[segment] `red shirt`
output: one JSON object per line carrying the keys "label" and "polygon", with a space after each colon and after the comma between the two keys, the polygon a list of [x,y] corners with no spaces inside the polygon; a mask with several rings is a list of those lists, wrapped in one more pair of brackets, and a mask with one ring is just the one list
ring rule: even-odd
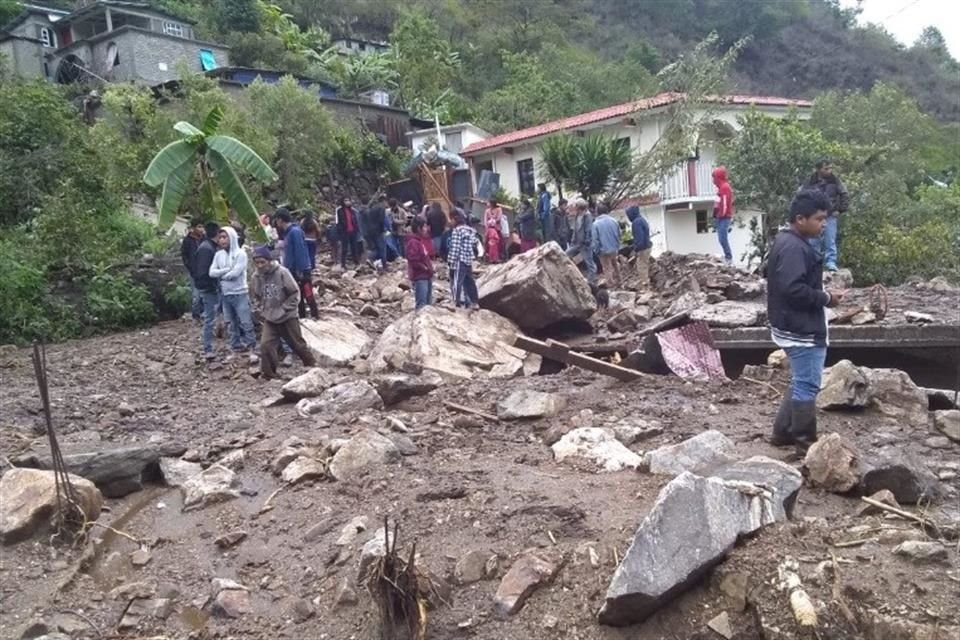
{"label": "red shirt", "polygon": [[433,274],[433,266],[429,255],[421,238],[415,234],[411,234],[406,237],[405,249],[408,271],[408,276],[411,281],[430,279]]}

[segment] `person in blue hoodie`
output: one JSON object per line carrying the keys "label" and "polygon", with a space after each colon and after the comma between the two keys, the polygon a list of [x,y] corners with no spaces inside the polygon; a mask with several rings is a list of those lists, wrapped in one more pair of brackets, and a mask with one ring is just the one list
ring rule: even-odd
{"label": "person in blue hoodie", "polygon": [[278,229],[283,236],[284,246],[283,266],[293,275],[300,288],[300,295],[299,314],[302,319],[306,317],[306,308],[309,307],[311,317],[319,320],[319,313],[316,300],[313,294],[312,273],[308,248],[303,230],[293,220],[291,213],[286,208],[279,208],[274,216]]}
{"label": "person in blue hoodie", "polygon": [[552,235],[551,204],[551,196],[547,189],[547,185],[541,182],[538,186],[538,200],[536,208],[536,213],[541,229],[543,241],[547,242]]}
{"label": "person in blue hoodie", "polygon": [[631,225],[633,240],[632,245],[634,253],[635,267],[639,286],[645,288],[649,286],[649,266],[652,244],[649,224],[641,214],[638,206],[634,205],[627,208],[626,213]]}
{"label": "person in blue hoodie", "polygon": [[230,225],[220,229],[218,237],[219,250],[216,254],[208,272],[210,277],[219,280],[223,312],[230,329],[230,338],[232,350],[235,354],[248,353],[252,364],[256,364],[259,360],[256,354],[256,337],[248,292],[247,277],[248,260],[246,252],[240,247],[238,233]]}

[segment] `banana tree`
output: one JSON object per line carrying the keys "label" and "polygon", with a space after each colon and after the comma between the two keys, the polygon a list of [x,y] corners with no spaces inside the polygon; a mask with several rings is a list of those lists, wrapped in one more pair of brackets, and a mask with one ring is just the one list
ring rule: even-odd
{"label": "banana tree", "polygon": [[223,110],[218,106],[207,114],[201,129],[183,120],[173,126],[182,138],[166,146],[153,158],[142,179],[150,187],[163,187],[158,204],[158,227],[168,229],[175,220],[178,211],[195,178],[199,175],[200,202],[204,217],[226,224],[229,220],[228,212],[231,207],[254,239],[265,242],[266,236],[259,222],[257,210],[234,167],[241,168],[259,182],[266,184],[275,181],[278,176],[252,149],[235,138],[217,133],[224,116]]}

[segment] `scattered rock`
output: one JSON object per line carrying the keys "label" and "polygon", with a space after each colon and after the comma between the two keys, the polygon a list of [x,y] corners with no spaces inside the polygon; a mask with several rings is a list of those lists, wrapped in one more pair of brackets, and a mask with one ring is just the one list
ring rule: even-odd
{"label": "scattered rock", "polygon": [[341,533],[335,544],[339,546],[348,546],[353,544],[359,534],[367,530],[369,526],[369,519],[365,516],[356,516],[342,528]]}
{"label": "scattered rock", "polygon": [[783,349],[777,349],[769,354],[767,358],[767,366],[780,369],[789,367],[789,359],[786,353]]}
{"label": "scattered rock", "polygon": [[933,412],[933,421],[935,428],[952,441],[956,442],[960,442],[960,410],[954,409],[952,410],[939,410]]}
{"label": "scattered rock", "polygon": [[309,601],[304,599],[298,599],[294,604],[291,611],[294,621],[299,624],[305,622],[317,614],[316,613],[315,609]]}
{"label": "scattered rock", "polygon": [[382,408],[383,403],[375,388],[368,382],[364,380],[353,381],[341,383],[327,389],[317,398],[306,398],[298,402],[297,407],[298,413],[303,416],[308,416],[321,413],[332,414],[340,414],[351,411],[359,411],[367,409]]}
{"label": "scattered rock", "polygon": [[325,477],[327,472],[326,465],[322,462],[310,457],[298,457],[286,466],[283,471],[281,476],[284,482],[295,484],[307,480],[321,478]]}
{"label": "scattered rock", "polygon": [[626,419],[613,426],[614,435],[624,446],[629,446],[634,444],[662,434],[664,428],[659,424],[640,419]]}
{"label": "scattered rock", "polygon": [[550,582],[562,566],[563,559],[543,550],[528,550],[523,553],[513,564],[501,582],[494,597],[495,610],[498,615],[505,617],[512,615],[519,611],[537,588]]}
{"label": "scattered rock", "polygon": [[248,537],[248,533],[243,530],[236,530],[220,536],[214,540],[216,546],[222,549],[232,548],[244,540]]}
{"label": "scattered rock", "polygon": [[380,313],[378,309],[373,305],[368,303],[362,306],[360,310],[360,315],[365,317],[378,318],[380,317]]}
{"label": "scattered rock", "polygon": [[954,444],[952,440],[944,436],[931,436],[923,440],[923,445],[932,449],[941,449],[945,450],[954,448]]}
{"label": "scattered rock", "polygon": [[335,384],[336,380],[335,377],[324,369],[318,368],[313,368],[285,383],[281,389],[281,394],[286,398],[292,400],[299,400],[305,398],[311,398],[319,396],[327,389]]}
{"label": "scattered rock", "polygon": [[378,467],[398,461],[402,455],[391,440],[371,430],[364,430],[349,440],[334,456],[329,465],[329,471],[334,478],[340,481],[352,480],[365,472],[373,471]]}
{"label": "scattered rock", "polygon": [[712,619],[707,623],[708,628],[724,638],[728,640],[733,639],[733,633],[727,612],[725,610]]}
{"label": "scattered rock", "polygon": [[204,468],[199,463],[189,462],[179,458],[162,457],[159,461],[159,468],[164,481],[168,486],[175,487],[181,486],[190,478],[202,472]]}
{"label": "scattered rock", "polygon": [[[900,506],[896,499],[895,495],[887,489],[882,489],[869,496],[870,499],[895,508],[899,508]],[[882,514],[884,511],[878,507],[865,503],[858,513],[862,516]]]}
{"label": "scattered rock", "polygon": [[649,452],[644,457],[645,465],[651,474],[676,475],[686,471],[701,473],[735,462],[735,443],[718,431],[709,430],[675,445],[665,446]]}
{"label": "scattered rock", "polygon": [[386,328],[371,351],[368,360],[373,373],[391,370],[414,374],[428,370],[454,378],[512,377],[522,370],[527,353],[512,346],[517,333],[517,327],[507,319],[495,313],[483,310],[469,314],[458,313],[436,306],[430,306],[401,317]]}
{"label": "scattered rock", "polygon": [[[11,468],[0,479],[0,537],[5,544],[14,543],[30,537],[34,532],[46,528],[50,523],[51,518],[55,516],[58,502],[54,472],[44,470]],[[78,502],[87,520],[97,521],[103,504],[103,495],[91,481],[71,474],[69,478],[76,491]]]}
{"label": "scattered rock", "polygon": [[877,316],[871,311],[864,309],[859,312],[850,319],[850,324],[857,326],[874,323],[877,321]]}
{"label": "scattered rock", "polygon": [[395,445],[402,456],[410,456],[417,455],[418,451],[418,448],[415,442],[407,436],[399,434],[389,434],[388,437]]}
{"label": "scattered rock", "polygon": [[638,309],[627,308],[616,314],[607,321],[607,326],[610,331],[620,333],[628,333],[636,330],[642,324],[649,321],[649,312],[645,315]]}
{"label": "scattered rock", "polygon": [[670,306],[665,315],[669,317],[682,313],[688,313],[707,304],[707,295],[699,291],[687,291],[679,296]]}
{"label": "scattered rock", "polygon": [[727,299],[735,301],[742,300],[749,300],[763,298],[766,292],[766,284],[764,280],[751,281],[739,279],[735,279],[724,289],[724,295]]}
{"label": "scattered rock", "polygon": [[860,479],[858,467],[858,456],[855,448],[838,434],[832,433],[821,438],[808,449],[804,461],[804,466],[810,480],[813,484],[833,493],[845,493],[856,487]]}
{"label": "scattered rock", "polygon": [[586,320],[596,311],[597,305],[588,285],[575,264],[556,243],[549,242],[535,249],[514,257],[506,263],[490,267],[478,282],[479,300],[481,306],[512,320],[525,330],[537,330],[565,320]]}
{"label": "scattered rock", "polygon": [[349,579],[343,578],[340,583],[335,594],[334,605],[336,607],[351,606],[356,605],[359,601],[358,596]]}
{"label": "scattered rock", "polygon": [[863,368],[868,380],[871,403],[879,408],[881,412],[888,416],[905,419],[913,426],[928,428],[929,424],[929,403],[926,392],[918,387],[906,372],[895,369],[877,369]]}
{"label": "scattered rock", "polygon": [[593,427],[583,427],[570,431],[564,435],[551,447],[557,462],[561,462],[569,458],[585,459],[594,463],[603,471],[608,472],[639,468],[642,462],[641,458],[618,441],[610,430]]}
{"label": "scattered rock", "polygon": [[893,550],[894,554],[905,557],[918,564],[938,563],[945,562],[948,557],[947,549],[940,542],[910,540],[900,544]]}
{"label": "scattered rock", "polygon": [[883,545],[898,545],[904,542],[911,541],[926,541],[927,537],[923,532],[916,529],[892,528],[883,528],[878,535],[878,542]]}
{"label": "scattered rock", "polygon": [[[148,476],[151,470],[155,473],[161,457],[177,457],[186,453],[186,446],[170,443],[153,443],[148,445],[129,446],[120,448],[82,453],[63,454],[63,461],[68,472],[94,482],[106,497],[120,497],[142,489],[142,477],[146,471]],[[49,456],[45,455],[30,454],[13,459],[14,466],[43,469],[52,469]]]}
{"label": "scattered rock", "polygon": [[237,449],[224,456],[215,463],[234,471],[238,471],[243,469],[246,461],[246,455],[244,449]]}
{"label": "scattered rock", "polygon": [[152,560],[152,556],[148,549],[141,548],[133,552],[130,556],[131,564],[135,567],[142,567],[147,565]]}
{"label": "scattered rock", "polygon": [[235,476],[233,471],[219,465],[212,465],[211,467],[187,480],[181,487],[183,495],[183,511],[205,506],[239,497],[239,493],[234,489],[235,481]]}
{"label": "scattered rock", "polygon": [[164,620],[173,612],[174,604],[173,600],[168,598],[136,598],[129,603],[118,626],[122,630],[132,630],[150,619]]}
{"label": "scattered rock", "polygon": [[612,310],[632,308],[636,303],[636,293],[632,291],[616,290],[608,291],[609,303],[609,308]]}
{"label": "scattered rock", "polygon": [[498,556],[494,553],[484,550],[473,550],[468,552],[457,561],[454,570],[454,578],[458,584],[463,585],[471,584],[494,576],[498,568]]}
{"label": "scattered rock", "polygon": [[699,477],[687,471],[673,479],[661,492],[651,510],[639,527],[632,543],[614,575],[599,614],[600,624],[623,626],[642,621],[678,594],[699,581],[708,570],[721,561],[741,536],[748,535],[767,525],[785,519],[802,483],[800,473],[785,464],[759,457],[739,463],[737,475],[743,477],[754,473],[765,479],[763,486],[742,481]]}
{"label": "scattered rock", "polygon": [[370,569],[378,560],[386,555],[386,533],[385,529],[381,527],[375,532],[373,537],[365,543],[361,550],[357,579],[357,583],[365,583],[366,578]]}
{"label": "scattered rock", "polygon": [[498,403],[497,410],[497,417],[504,420],[525,419],[531,419],[555,416],[565,407],[565,398],[557,394],[547,393],[531,390],[517,390]]}
{"label": "scattered rock", "polygon": [[223,589],[215,596],[212,609],[215,614],[231,618],[237,618],[252,611],[252,607],[249,592],[244,589]]}
{"label": "scattered rock", "polygon": [[420,376],[413,376],[401,373],[385,374],[374,378],[372,382],[386,406],[391,406],[413,397],[426,395],[443,384],[443,380],[438,373],[431,371],[424,371]]}
{"label": "scattered rock", "polygon": [[690,320],[705,322],[711,327],[726,328],[732,328],[753,326],[759,324],[765,315],[764,308],[758,303],[725,301],[714,304],[707,304],[692,310],[690,314]]}
{"label": "scattered rock", "polygon": [[547,429],[542,436],[543,443],[551,447],[558,442],[559,442],[562,437],[572,429],[569,425],[561,423],[562,424],[555,424]]}
{"label": "scattered rock", "polygon": [[825,271],[823,279],[824,285],[830,285],[830,288],[843,290],[848,289],[853,287],[854,281],[852,271],[848,269],[839,269],[833,272]]}
{"label": "scattered rock", "polygon": [[823,409],[833,409],[855,407],[866,407],[870,399],[869,388],[869,382],[864,372],[848,360],[842,360],[824,371],[821,390],[817,398],[817,407]]}
{"label": "scattered rock", "polygon": [[904,311],[904,317],[908,323],[925,324],[929,324],[934,322],[935,318],[930,314],[912,311]]}
{"label": "scattered rock", "polygon": [[890,491],[900,504],[916,504],[922,499],[932,499],[939,495],[938,480],[925,466],[922,462],[899,448],[888,447],[864,460],[862,466],[861,488],[864,493],[871,494],[885,489]]}
{"label": "scattered rock", "polygon": [[122,417],[130,417],[134,415],[136,411],[134,407],[128,403],[122,401],[117,408],[118,414]]}
{"label": "scattered rock", "polygon": [[300,321],[303,337],[316,358],[318,365],[334,367],[347,365],[353,360],[360,355],[370,342],[370,337],[361,329],[351,322],[341,318],[332,318],[319,320],[305,319]]}

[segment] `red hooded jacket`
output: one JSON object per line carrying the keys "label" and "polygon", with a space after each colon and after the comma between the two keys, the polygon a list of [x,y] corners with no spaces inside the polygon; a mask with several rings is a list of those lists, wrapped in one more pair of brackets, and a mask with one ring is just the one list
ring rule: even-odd
{"label": "red hooded jacket", "polygon": [[727,179],[727,171],[725,167],[719,166],[712,171],[713,182],[717,188],[717,194],[715,200],[714,217],[720,219],[732,218],[734,212],[733,203],[733,191]]}

